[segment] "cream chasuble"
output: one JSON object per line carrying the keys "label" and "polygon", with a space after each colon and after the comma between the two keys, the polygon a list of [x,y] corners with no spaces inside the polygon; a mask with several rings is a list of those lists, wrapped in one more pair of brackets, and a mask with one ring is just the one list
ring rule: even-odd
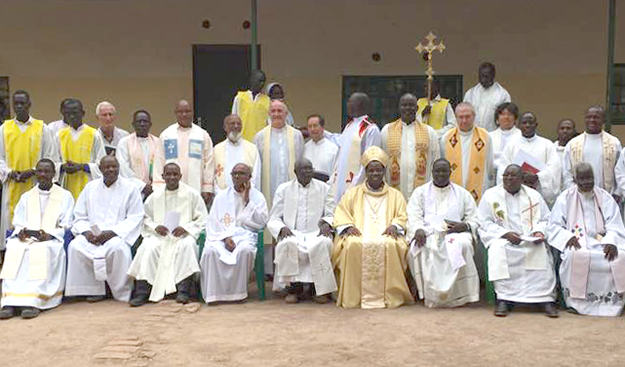
{"label": "cream chasuble", "polygon": [[361,308],[397,307],[412,299],[404,273],[407,268],[406,256],[408,245],[402,235],[396,240],[387,236],[382,236],[382,232],[392,224],[404,230],[406,222],[406,204],[401,192],[386,185],[380,191],[374,192],[367,188],[365,183],[350,190],[344,195],[335,211],[334,224],[336,228],[354,226],[362,233],[363,237],[345,236],[336,236],[333,250],[332,261],[339,274],[339,288],[337,305],[347,308],[363,307]]}

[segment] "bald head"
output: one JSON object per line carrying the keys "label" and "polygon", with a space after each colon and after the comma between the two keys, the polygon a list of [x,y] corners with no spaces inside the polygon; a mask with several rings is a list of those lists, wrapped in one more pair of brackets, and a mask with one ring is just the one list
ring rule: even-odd
{"label": "bald head", "polygon": [[416,113],[418,109],[417,99],[416,96],[410,93],[406,93],[400,98],[399,105],[401,120],[405,123],[410,124],[416,120]]}
{"label": "bald head", "polygon": [[269,114],[271,121],[272,127],[280,129],[284,127],[286,123],[286,119],[288,115],[288,109],[286,105],[283,101],[279,100],[272,100],[270,106]]}
{"label": "bald head", "polygon": [[360,92],[356,92],[351,94],[347,102],[347,112],[349,117],[354,118],[361,116],[366,115],[370,113],[371,100],[367,94]]}
{"label": "bald head", "polygon": [[176,103],[174,111],[175,113],[176,119],[179,125],[187,128],[192,126],[193,116],[193,111],[191,105],[188,101],[184,100],[180,100],[180,101]]}
{"label": "bald head", "polygon": [[460,102],[456,107],[455,113],[459,129],[464,132],[467,132],[473,129],[475,120],[475,111],[473,106],[469,103],[465,102]]}

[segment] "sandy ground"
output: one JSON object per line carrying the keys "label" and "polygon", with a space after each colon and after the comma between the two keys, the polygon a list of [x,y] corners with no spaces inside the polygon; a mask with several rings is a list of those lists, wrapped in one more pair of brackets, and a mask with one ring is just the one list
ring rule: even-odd
{"label": "sandy ground", "polygon": [[421,304],[405,306],[394,310],[346,310],[338,308],[333,304],[319,305],[307,302],[290,306],[276,298],[261,302],[252,297],[248,303],[211,306],[193,304],[181,307],[171,300],[132,309],[126,304],[110,300],[94,304],[82,302],[66,303],[31,320],[23,320],[18,317],[0,323],[0,366],[326,366],[608,366],[625,366],[625,322],[623,318],[599,318],[578,316],[562,312],[560,319],[549,319],[541,313],[525,309],[517,310],[505,319],[492,316],[492,308],[482,303],[456,309],[428,309]]}

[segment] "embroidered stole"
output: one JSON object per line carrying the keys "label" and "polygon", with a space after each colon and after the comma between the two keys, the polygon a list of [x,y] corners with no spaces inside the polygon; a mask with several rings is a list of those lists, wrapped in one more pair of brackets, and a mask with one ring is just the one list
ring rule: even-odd
{"label": "embroidered stole", "polygon": [[[602,138],[603,162],[603,169],[604,189],[610,193],[614,187],[614,167],[616,162],[617,154],[619,153],[614,144],[612,144],[612,140],[610,135],[604,131],[601,132]],[[573,170],[577,164],[584,161],[583,154],[584,146],[587,132],[585,132],[578,138],[571,140],[571,146],[570,150],[571,152],[572,166]]]}
{"label": "embroidered stole", "polygon": [[[427,119],[427,120],[423,122],[430,126],[436,130],[440,130],[445,124],[446,120],[445,121],[446,115],[447,107],[449,103],[448,99],[441,98],[439,101],[432,100],[432,109]],[[421,115],[423,111],[428,104],[427,98],[420,98],[417,103],[418,105],[418,109],[417,114]]]}
{"label": "embroidered stole", "polygon": [[[475,127],[472,135],[472,139],[470,151],[470,156],[468,161],[470,165],[468,172],[469,175],[465,189],[471,193],[478,204],[482,195],[482,188],[485,172],[488,136],[488,132],[484,128]],[[462,145],[459,135],[459,130],[457,127],[450,130],[445,147],[445,155],[451,165],[451,181],[456,184],[463,186],[463,168]]]}
{"label": "embroidered stole", "polygon": [[[231,160],[234,158],[227,156],[226,152],[229,141],[225,140],[224,142],[217,144],[214,148],[215,172],[215,177],[219,188],[223,190],[227,187],[227,178],[230,172],[226,172],[228,166],[226,163],[226,159]],[[250,166],[250,168],[254,169],[256,149],[254,145],[246,140],[242,139],[239,143],[243,151],[243,160],[240,162],[233,162],[232,167],[236,164],[240,163],[244,163]]]}
{"label": "embroidered stole", "polygon": [[130,159],[130,164],[133,171],[141,180],[147,184],[152,182],[153,167],[155,151],[159,140],[158,138],[150,134],[148,134],[147,142],[149,147],[148,160],[147,165],[144,159],[143,149],[142,148],[136,133],[132,133],[129,138],[128,144]]}
{"label": "embroidered stole", "polygon": [[[28,124],[24,132],[20,130],[15,120],[5,120],[3,130],[6,161],[10,169],[14,171],[23,171],[33,169],[36,165],[41,154],[43,129],[44,123],[40,120],[34,120]],[[14,210],[21,196],[35,185],[35,178],[33,176],[24,182],[17,182],[13,180],[8,180],[8,187],[9,223],[11,223],[13,219]]]}
{"label": "embroidered stole", "polygon": [[[29,272],[28,280],[43,280],[48,278],[48,250],[46,245],[29,238],[26,242],[19,242],[7,250],[5,262],[0,278],[10,280],[15,279],[21,265],[25,251],[29,249],[29,264],[28,268]],[[41,206],[39,188],[35,187],[27,192],[27,216],[26,220],[27,224],[26,228],[32,230],[43,230],[49,234],[58,227],[63,196],[63,191],[60,187],[53,185],[50,190],[50,194],[43,215],[41,212]]]}
{"label": "embroidered stole", "polygon": [[[388,140],[387,144],[390,161],[389,160],[390,180],[389,185],[394,188],[400,189],[401,168],[402,140],[402,134],[403,126],[401,118],[391,123],[388,130]],[[425,183],[427,178],[427,168],[429,165],[428,159],[429,145],[430,144],[428,130],[426,125],[415,121],[415,143],[416,167],[413,185],[413,190]]]}
{"label": "embroidered stole", "polygon": [[256,100],[254,101],[251,92],[245,91],[239,91],[237,95],[239,101],[237,113],[241,119],[243,124],[242,129],[242,134],[243,138],[251,142],[253,142],[255,135],[267,125],[266,120],[267,120],[270,104],[270,100],[268,96],[262,93],[258,95]]}

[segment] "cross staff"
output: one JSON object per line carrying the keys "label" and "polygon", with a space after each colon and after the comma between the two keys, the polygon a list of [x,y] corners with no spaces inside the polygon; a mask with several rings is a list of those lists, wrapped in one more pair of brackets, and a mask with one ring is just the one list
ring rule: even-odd
{"label": "cross staff", "polygon": [[428,41],[425,46],[420,43],[416,46],[415,50],[420,53],[424,53],[425,51],[425,56],[427,56],[427,67],[426,71],[428,86],[428,91],[427,95],[428,101],[428,105],[430,105],[432,84],[434,71],[432,67],[432,52],[438,50],[442,54],[445,49],[445,45],[442,41],[436,45],[434,42],[438,37],[436,36],[430,31],[428,35],[424,38]]}

